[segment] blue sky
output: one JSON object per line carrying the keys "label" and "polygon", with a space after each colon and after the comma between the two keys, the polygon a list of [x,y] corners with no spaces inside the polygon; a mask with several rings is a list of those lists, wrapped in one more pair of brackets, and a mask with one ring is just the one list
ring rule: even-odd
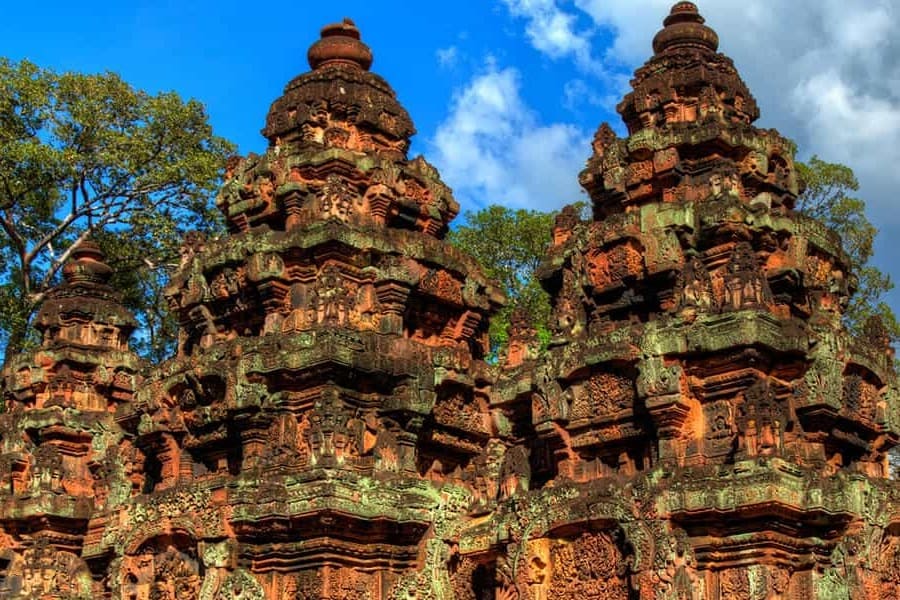
{"label": "blue sky", "polygon": [[[201,0],[45,2],[7,3],[0,26],[0,55],[32,61],[57,70],[116,71],[132,84],[151,91],[172,90],[204,102],[217,133],[238,143],[242,153],[265,149],[260,131],[269,105],[289,79],[307,69],[306,52],[323,24],[353,17],[375,54],[374,70],[388,79],[413,117],[419,132],[412,149],[436,164],[466,210],[493,203],[550,210],[583,197],[575,179],[590,151],[588,141],[604,119],[622,131],[614,107],[626,89],[629,73],[650,55],[650,40],[673,2],[669,0],[459,0],[455,3],[343,0],[251,3]],[[872,218],[881,229],[875,262],[899,281],[900,210],[894,197],[900,186],[900,80],[900,7],[895,0],[795,0],[787,4],[781,0],[698,0],[699,8],[722,39],[721,50],[732,57],[761,105],[763,127],[775,127],[799,143],[801,159],[814,154],[855,168]],[[895,308],[900,308],[899,291],[891,296]]]}
{"label": "blue sky", "polygon": [[[1,53],[14,59],[27,58],[43,66],[60,70],[115,71],[135,86],[149,90],[172,90],[205,103],[217,133],[237,142],[242,152],[263,150],[265,141],[258,135],[270,103],[293,76],[307,70],[306,52],[323,24],[353,17],[375,54],[374,70],[388,79],[413,117],[419,131],[416,141],[419,152],[427,152],[426,142],[448,111],[452,94],[492,57],[502,65],[514,65],[540,80],[522,90],[526,98],[550,119],[572,117],[562,105],[564,84],[575,76],[574,66],[550,61],[530,46],[502,3],[480,0],[464,0],[454,3],[451,11],[439,3],[411,3],[407,1],[270,2],[257,6],[240,1],[161,1],[71,3],[67,2],[18,3],[5,7],[5,17],[0,25]],[[596,114],[584,122],[597,121]]]}

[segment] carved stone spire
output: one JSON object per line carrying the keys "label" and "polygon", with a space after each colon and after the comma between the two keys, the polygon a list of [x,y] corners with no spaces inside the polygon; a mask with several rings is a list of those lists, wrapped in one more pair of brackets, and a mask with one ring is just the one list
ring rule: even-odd
{"label": "carved stone spire", "polygon": [[217,200],[232,231],[242,231],[263,225],[274,230],[291,230],[317,221],[339,221],[344,223],[423,231],[441,238],[460,209],[449,188],[442,182],[436,170],[422,156],[410,160],[407,153],[415,126],[386,80],[368,70],[373,57],[352,20],[324,27],[321,38],[308,51],[312,70],[295,77],[271,106],[262,134],[268,138],[272,152],[230,162],[224,186]]}
{"label": "carved stone spire", "polygon": [[329,25],[322,29],[321,38],[309,48],[308,59],[312,71],[300,75],[288,83],[282,96],[272,104],[263,133],[273,145],[295,142],[316,142],[325,145],[363,150],[366,143],[351,135],[334,131],[332,137],[325,137],[319,128],[329,123],[322,119],[330,113],[334,119],[360,128],[373,148],[398,152],[404,157],[411,136],[415,134],[413,123],[406,110],[399,103],[393,90],[383,78],[369,71],[373,61],[372,51],[361,39],[360,31],[351,20],[347,19],[340,23]]}
{"label": "carved stone spire", "polygon": [[49,291],[35,318],[34,326],[43,334],[43,346],[70,344],[120,350],[127,349],[128,340],[138,324],[134,317],[121,303],[121,294],[108,285],[113,271],[105,262],[105,257],[99,246],[89,239],[80,244],[62,270],[64,283]]}
{"label": "carved stone spire", "polygon": [[[247,597],[344,598],[402,598],[420,572],[435,503],[449,486],[462,486],[495,427],[488,415],[487,321],[502,301],[502,294],[473,260],[442,240],[459,207],[438,173],[423,157],[407,158],[413,123],[386,81],[368,70],[373,59],[352,21],[327,26],[309,51],[310,71],[295,77],[273,103],[263,132],[270,142],[265,153],[231,161],[217,202],[228,220],[230,235],[186,248],[182,267],[165,291],[182,327],[178,355],[152,372],[131,413],[120,416],[146,459],[133,470],[144,473],[143,488],[151,498],[163,498],[176,489],[203,503],[188,509],[221,513],[175,543],[164,528],[136,532],[135,552],[111,578],[121,582],[123,598],[182,585],[175,597],[224,597],[217,568],[253,562],[253,574],[234,572]],[[167,546],[186,559],[183,576],[140,569],[175,558]],[[203,584],[196,557],[209,555],[210,543],[218,546],[215,569],[208,563]],[[145,509],[138,498],[120,503],[121,517],[127,521]],[[118,532],[95,537],[119,545]],[[87,555],[105,555],[112,546],[88,549]]]}
{"label": "carved stone spire", "polygon": [[[521,365],[497,383],[494,402],[508,414],[532,417],[525,441],[534,481],[550,480],[554,488],[573,487],[572,498],[598,498],[601,489],[646,485],[647,501],[632,514],[653,513],[640,524],[657,549],[672,531],[669,573],[664,576],[652,559],[634,557],[631,583],[643,598],[771,598],[894,597],[900,588],[898,518],[887,528],[872,519],[872,509],[849,507],[850,489],[886,499],[887,451],[900,442],[900,417],[892,355],[876,322],[868,328],[869,339],[855,339],[841,324],[851,285],[850,264],[836,236],[821,223],[792,210],[798,192],[793,143],[773,131],[753,126],[760,111],[731,60],[718,52],[718,37],[691,2],[678,2],[654,40],[654,55],[633,75],[632,90],[618,107],[628,134],[620,139],[609,124],[600,125],[581,181],[593,200],[594,221],[576,224],[563,212],[540,277],[551,296],[553,337],[542,362]],[[523,563],[547,565],[539,577],[549,583],[535,598],[579,598],[587,587],[580,583],[600,575],[615,586],[614,568],[590,568],[618,552],[614,543],[599,551],[597,533],[582,525],[589,517],[569,504],[564,518],[551,518],[546,538],[528,543],[533,555]],[[540,514],[545,504],[522,502],[517,514]],[[553,533],[565,531],[572,546],[554,546]],[[892,499],[875,510],[897,515]],[[825,560],[801,558],[813,547]],[[501,530],[500,518],[482,530]],[[625,591],[603,597],[630,597]]]}
{"label": "carved stone spire", "polygon": [[664,29],[657,33],[653,41],[653,49],[656,54],[688,48],[706,50],[714,53],[718,48],[719,38],[715,31],[704,24],[705,20],[699,13],[697,6],[691,2],[679,2],[671,8],[671,12],[664,22]]}
{"label": "carved stone spire", "polygon": [[760,115],[755,100],[740,77],[730,58],[717,52],[719,39],[715,31],[706,25],[696,6],[690,2],[678,2],[664,22],[664,28],[658,32],[653,41],[654,54],[643,67],[637,70],[632,82],[633,92],[626,96],[618,108],[631,134],[649,128],[666,128],[676,124],[699,121],[709,114],[715,114],[724,122],[753,123]]}
{"label": "carved stone spire", "polygon": [[[63,282],[48,292],[34,320],[34,327],[43,335],[40,347],[16,356],[4,367],[2,385],[6,409],[0,416],[0,553],[0,597],[90,597],[92,580],[81,554],[91,512],[105,509],[111,495],[129,495],[131,486],[117,477],[122,468],[122,432],[115,419],[116,411],[128,404],[139,382],[140,359],[128,349],[128,340],[138,322],[121,303],[121,294],[108,284],[113,273],[98,245],[89,240],[81,243],[63,268]],[[10,554],[13,547],[21,554]]]}
{"label": "carved stone spire", "polygon": [[594,201],[595,216],[602,217],[647,202],[735,198],[758,207],[779,210],[793,207],[799,192],[798,182],[793,165],[794,144],[774,131],[761,131],[752,126],[759,116],[758,105],[729,57],[717,52],[718,36],[707,26],[693,3],[681,2],[675,5],[654,41],[654,55],[636,71],[631,82],[632,89],[617,107],[631,137],[628,141],[619,138],[607,123],[602,124],[596,134],[587,168],[581,175],[581,182]]}
{"label": "carved stone spire", "polygon": [[72,254],[71,260],[63,268],[63,276],[67,283],[92,283],[107,284],[112,274],[112,270],[105,262],[105,255],[97,244],[90,240],[84,240]]}
{"label": "carved stone spire", "polygon": [[90,243],[77,250],[37,318],[45,346],[15,359],[3,374],[7,411],[0,413],[0,598],[207,598],[351,600],[466,599],[899,598],[900,589],[900,491],[887,477],[886,452],[900,441],[896,377],[884,327],[872,319],[860,341],[840,325],[852,278],[837,235],[790,208],[797,193],[792,144],[773,131],[755,128],[756,104],[692,2],[677,3],[620,108],[629,132],[624,140],[607,124],[599,127],[582,181],[593,201],[593,220],[570,207],[559,213],[540,278],[552,300],[549,332],[513,312],[507,360],[486,363],[488,323],[503,297],[474,261],[441,239],[457,206],[433,167],[405,154],[413,126],[389,86],[369,69],[372,57],[351,21],[328,26],[309,52],[312,70],[292,80],[269,114],[267,152],[231,161],[219,202],[231,229],[222,239],[189,239],[166,294],[181,326],[178,355],[140,376],[128,354],[103,341],[111,331],[125,337],[132,322],[119,309],[102,254]]}
{"label": "carved stone spire", "polygon": [[368,71],[373,61],[373,56],[369,47],[361,41],[360,32],[352,20],[345,18],[341,23],[331,24],[324,27],[321,32],[321,39],[312,45],[308,52],[308,61],[312,69],[322,69],[338,65],[356,67]]}

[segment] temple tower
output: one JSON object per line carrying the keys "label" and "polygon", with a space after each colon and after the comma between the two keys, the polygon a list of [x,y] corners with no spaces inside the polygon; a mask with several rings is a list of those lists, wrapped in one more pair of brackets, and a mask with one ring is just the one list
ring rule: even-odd
{"label": "temple tower", "polygon": [[294,78],[271,107],[263,133],[270,143],[265,155],[232,160],[218,202],[228,222],[229,234],[221,240],[189,239],[167,295],[183,329],[176,357],[153,371],[128,414],[119,417],[140,453],[141,488],[99,522],[86,555],[109,558],[109,586],[116,598],[407,598],[436,584],[421,565],[446,562],[451,547],[442,541],[453,534],[465,509],[490,490],[492,481],[476,481],[476,464],[496,430],[488,410],[490,378],[484,361],[488,318],[504,298],[473,262],[441,240],[459,207],[433,167],[422,158],[407,158],[413,123],[387,83],[369,70],[373,56],[352,21],[327,26],[308,54],[311,71]]}
{"label": "temple tower", "polygon": [[607,123],[599,127],[581,182],[592,200],[589,219],[569,207],[559,213],[540,278],[553,299],[552,341],[541,349],[533,325],[514,314],[509,350],[500,365],[485,363],[488,321],[504,299],[477,264],[442,240],[459,208],[432,165],[407,155],[414,125],[387,83],[370,71],[373,55],[350,20],[327,26],[308,54],[311,70],[293,79],[271,107],[264,130],[267,152],[230,161],[218,202],[229,226],[221,240],[189,235],[166,295],[181,327],[176,357],[145,370],[126,344],[136,324],[109,283],[112,272],[95,244],[83,243],[64,269],[64,282],[48,294],[35,320],[41,346],[13,360],[2,373],[6,411],[0,417],[0,596],[12,598],[167,600],[611,600],[900,598],[900,492],[887,477],[886,453],[900,441],[894,356],[880,323],[870,322],[863,340],[850,336],[841,321],[856,280],[835,233],[793,210],[800,190],[791,142],[756,125],[758,105],[693,3],[680,1],[672,9],[619,109],[629,134],[621,139]]}
{"label": "temple tower", "polygon": [[537,598],[871,598],[896,595],[895,486],[887,484],[886,451],[897,443],[898,413],[891,351],[879,323],[871,322],[867,339],[852,339],[840,321],[855,282],[837,236],[819,223],[792,210],[800,189],[794,165],[794,145],[774,131],[755,128],[758,106],[730,60],[718,52],[718,37],[691,2],[678,2],[653,41],[654,56],[634,74],[632,89],[618,106],[629,136],[621,140],[607,123],[600,126],[581,182],[592,201],[593,219],[584,222],[570,208],[561,212],[541,278],[553,299],[555,336],[545,360],[522,364],[499,387],[494,403],[513,415],[530,414],[531,433],[519,442],[531,455],[531,481],[544,486],[516,498],[516,508],[499,506],[489,528],[472,531],[471,545],[478,548],[488,529],[523,521],[504,556],[470,554],[475,562],[499,564],[518,558],[512,586]]}
{"label": "temple tower", "polygon": [[91,573],[80,555],[92,516],[130,494],[122,432],[116,421],[116,412],[129,403],[139,380],[139,359],[128,349],[128,340],[138,323],[120,303],[120,295],[107,284],[112,272],[97,244],[85,240],[63,268],[63,283],[47,293],[33,324],[42,338],[37,349],[19,356],[9,363],[3,373],[6,409],[0,418],[2,452],[0,463],[0,595],[5,598],[57,598],[88,599],[93,597]]}

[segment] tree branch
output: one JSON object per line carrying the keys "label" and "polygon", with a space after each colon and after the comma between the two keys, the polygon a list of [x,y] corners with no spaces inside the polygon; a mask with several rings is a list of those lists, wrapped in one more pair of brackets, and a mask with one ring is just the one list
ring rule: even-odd
{"label": "tree branch", "polygon": [[23,260],[26,256],[25,241],[14,225],[12,219],[9,214],[8,210],[3,210],[3,215],[0,219],[0,225],[4,231],[9,237],[11,241]]}

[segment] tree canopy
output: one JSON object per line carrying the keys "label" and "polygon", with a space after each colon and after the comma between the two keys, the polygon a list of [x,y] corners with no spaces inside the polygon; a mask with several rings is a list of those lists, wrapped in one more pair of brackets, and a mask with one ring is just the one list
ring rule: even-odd
{"label": "tree canopy", "polygon": [[523,311],[535,325],[539,336],[549,339],[548,323],[550,315],[549,297],[540,285],[534,274],[544,257],[550,241],[555,213],[520,209],[515,210],[495,204],[476,212],[468,212],[464,215],[466,223],[449,232],[449,241],[477,259],[489,275],[500,283],[510,301],[492,321],[490,329],[491,349],[494,355],[507,343],[510,318],[514,310]]}
{"label": "tree canopy", "polygon": [[806,187],[798,200],[797,210],[821,221],[841,236],[844,249],[849,255],[852,267],[859,280],[858,289],[851,299],[844,317],[847,325],[853,333],[861,334],[863,326],[869,317],[878,316],[891,335],[892,341],[900,341],[900,326],[892,309],[884,301],[884,295],[894,287],[889,276],[870,263],[874,250],[874,241],[878,230],[865,214],[865,202],[854,195],[859,189],[859,183],[852,169],[844,165],[826,162],[814,155],[808,163],[798,163],[798,172]]}
{"label": "tree canopy", "polygon": [[[158,284],[165,264],[176,261],[181,235],[187,229],[216,227],[210,200],[233,145],[213,133],[203,106],[195,100],[185,101],[173,92],[153,94],[135,89],[114,74],[54,73],[26,61],[14,62],[0,58],[0,258],[0,342],[6,343],[6,357],[22,349],[28,340],[29,322],[48,289],[58,281],[60,269],[77,246],[92,237],[105,248],[130,304],[145,324],[159,327],[155,298],[146,286]],[[164,340],[151,334],[145,352],[159,351]]]}

